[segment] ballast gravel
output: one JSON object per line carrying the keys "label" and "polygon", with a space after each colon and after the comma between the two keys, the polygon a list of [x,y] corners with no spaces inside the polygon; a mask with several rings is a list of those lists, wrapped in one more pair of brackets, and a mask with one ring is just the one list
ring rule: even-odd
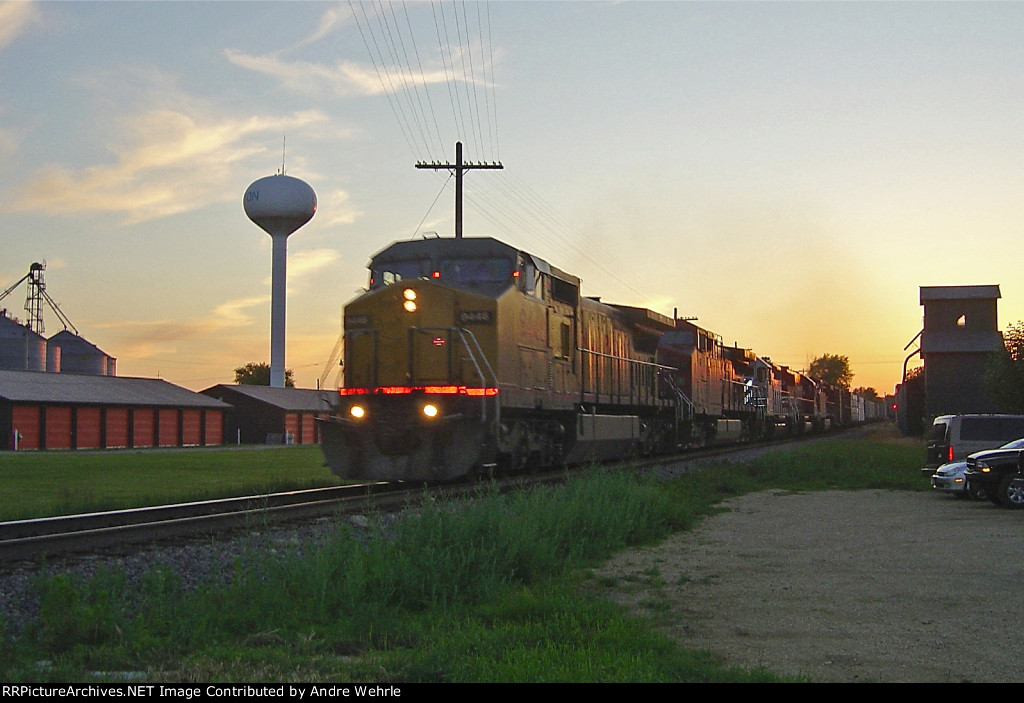
{"label": "ballast gravel", "polygon": [[624,551],[595,572],[609,596],[633,610],[685,646],[714,652],[725,664],[766,669],[819,682],[1024,682],[1020,613],[1024,588],[1024,513],[935,493],[868,490],[794,494],[776,490],[731,499],[696,531],[674,535],[655,547]]}

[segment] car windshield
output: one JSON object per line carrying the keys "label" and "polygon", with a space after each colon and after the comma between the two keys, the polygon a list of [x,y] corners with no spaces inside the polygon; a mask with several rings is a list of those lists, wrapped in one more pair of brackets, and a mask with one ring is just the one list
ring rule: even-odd
{"label": "car windshield", "polygon": [[1024,448],[1024,438],[1022,438],[1006,443],[999,448],[1008,449],[1019,449]]}

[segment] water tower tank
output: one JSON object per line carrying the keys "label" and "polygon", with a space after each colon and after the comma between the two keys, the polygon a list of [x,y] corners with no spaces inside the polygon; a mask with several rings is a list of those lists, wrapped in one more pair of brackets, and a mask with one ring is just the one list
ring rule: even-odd
{"label": "water tower tank", "polygon": [[271,332],[271,361],[270,386],[284,387],[285,367],[285,316],[287,237],[308,222],[315,213],[317,205],[316,195],[311,187],[301,180],[282,174],[260,178],[250,185],[245,194],[243,204],[247,216],[262,229],[271,235],[273,242],[272,273]]}
{"label": "water tower tank", "polygon": [[247,216],[255,223],[272,236],[288,236],[308,222],[315,213],[317,205],[316,195],[311,187],[302,180],[281,174],[257,179],[246,191],[244,199],[244,208]]}

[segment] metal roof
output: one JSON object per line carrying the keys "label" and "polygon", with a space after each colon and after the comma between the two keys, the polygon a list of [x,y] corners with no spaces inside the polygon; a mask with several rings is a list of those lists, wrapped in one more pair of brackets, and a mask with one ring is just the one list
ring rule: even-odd
{"label": "metal roof", "polygon": [[220,384],[201,391],[205,395],[217,398],[225,398],[228,403],[232,394],[242,395],[257,401],[288,411],[324,412],[330,409],[336,396],[335,392],[323,390],[241,384]]}
{"label": "metal roof", "polygon": [[997,299],[1001,297],[998,285],[979,285],[975,286],[920,286],[920,304],[930,300],[992,299]]}
{"label": "metal roof", "polygon": [[227,409],[229,405],[218,400],[172,384],[161,379],[22,371],[0,370],[0,399],[11,402],[165,407]]}

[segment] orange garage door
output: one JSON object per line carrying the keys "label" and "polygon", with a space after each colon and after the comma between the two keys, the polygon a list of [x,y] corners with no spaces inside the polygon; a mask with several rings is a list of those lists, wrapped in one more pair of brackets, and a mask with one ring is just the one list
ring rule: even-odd
{"label": "orange garage door", "polygon": [[[18,442],[19,449],[39,449],[41,445],[40,429],[41,431],[40,418],[41,414],[39,406],[30,405],[26,406],[17,405],[12,408],[12,430],[20,435]],[[9,446],[13,447],[15,442],[11,441]]]}
{"label": "orange garage door", "polygon": [[65,406],[47,406],[45,410],[45,424],[44,449],[70,449],[72,445],[72,408]]}

